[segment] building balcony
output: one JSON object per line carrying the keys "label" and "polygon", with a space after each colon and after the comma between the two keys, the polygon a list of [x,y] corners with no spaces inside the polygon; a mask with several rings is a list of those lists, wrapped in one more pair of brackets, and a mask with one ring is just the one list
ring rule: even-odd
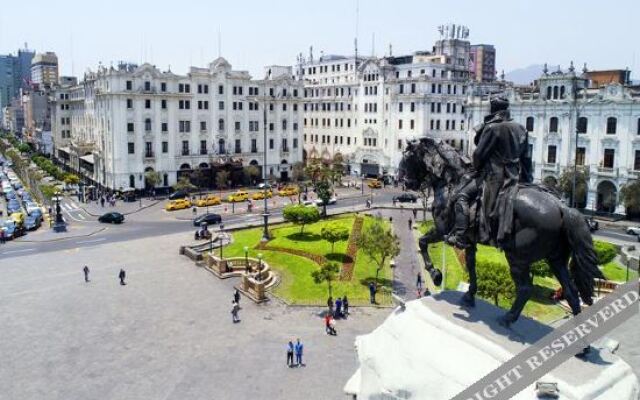
{"label": "building balcony", "polygon": [[147,151],[146,153],[145,151],[144,158],[147,159],[151,159],[155,158],[155,153],[152,151]]}
{"label": "building balcony", "polygon": [[544,163],[542,166],[542,170],[547,171],[557,172],[559,169],[559,164],[555,163]]}
{"label": "building balcony", "polygon": [[205,149],[200,149],[200,150],[199,154],[202,155],[207,155],[207,150]]}
{"label": "building balcony", "polygon": [[184,156],[189,156],[190,154],[189,150],[182,150],[181,155]]}
{"label": "building balcony", "polygon": [[607,167],[599,166],[597,169],[597,173],[602,176],[614,177],[618,178],[619,172],[618,168],[614,167]]}

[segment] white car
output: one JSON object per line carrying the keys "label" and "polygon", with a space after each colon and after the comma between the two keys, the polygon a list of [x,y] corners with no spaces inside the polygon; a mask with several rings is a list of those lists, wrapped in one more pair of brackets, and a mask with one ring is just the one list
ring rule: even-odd
{"label": "white car", "polygon": [[[337,198],[336,197],[332,197],[328,200],[327,205],[329,205],[336,204],[337,200]],[[315,202],[316,205],[320,206],[324,205],[323,201],[321,199],[317,199]]]}
{"label": "white car", "polygon": [[29,215],[35,210],[40,210],[40,206],[37,203],[33,202],[25,202],[24,204],[27,214],[29,214]]}
{"label": "white car", "polygon": [[626,229],[626,233],[632,235],[640,235],[640,226],[636,226],[634,227],[629,227]]}

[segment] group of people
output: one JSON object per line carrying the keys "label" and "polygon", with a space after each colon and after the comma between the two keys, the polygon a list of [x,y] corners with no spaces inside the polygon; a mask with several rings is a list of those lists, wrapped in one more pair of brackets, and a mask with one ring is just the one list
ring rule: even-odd
{"label": "group of people", "polygon": [[[288,342],[287,347],[287,365],[289,368],[296,367],[304,367],[305,365],[302,360],[303,356],[303,351],[304,347],[299,338],[298,337],[295,344],[291,341]],[[294,354],[295,356],[295,364],[294,361]]]}
{"label": "group of people", "polygon": [[337,332],[335,328],[335,319],[347,318],[349,314],[349,303],[348,299],[346,295],[341,298],[339,297],[334,301],[331,295],[327,301],[328,310],[325,314],[324,318],[325,330],[326,333],[331,335],[336,336]]}
{"label": "group of people", "polygon": [[112,193],[112,194],[107,193],[99,196],[99,200],[96,200],[96,202],[100,201],[101,207],[104,207],[106,203],[113,208],[116,204],[116,199],[117,201],[116,195]]}
{"label": "group of people", "polygon": [[[122,286],[126,285],[125,278],[126,278],[126,274],[125,270],[121,268],[119,272],[118,276],[120,283],[121,287]],[[90,270],[89,268],[86,264],[83,268],[84,279],[86,283],[90,282],[89,274],[90,276]]]}

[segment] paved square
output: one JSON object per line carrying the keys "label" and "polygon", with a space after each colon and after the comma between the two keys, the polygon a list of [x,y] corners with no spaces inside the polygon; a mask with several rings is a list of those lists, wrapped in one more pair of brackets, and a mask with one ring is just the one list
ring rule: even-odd
{"label": "paved square", "polygon": [[[2,329],[0,375],[0,399],[248,399],[344,399],[342,388],[357,366],[353,343],[356,335],[369,332],[385,318],[390,309],[357,309],[348,321],[338,321],[338,337],[325,336],[322,319],[316,316],[318,308],[290,308],[276,302],[258,306],[243,298],[239,324],[232,325],[230,311],[233,282],[219,280],[178,254],[177,247],[185,234],[181,234],[2,260],[0,268],[3,278],[0,284],[0,325]],[[292,369],[286,368],[286,342],[300,336],[305,346],[305,368]],[[127,272],[127,286],[119,286],[117,275],[122,266]],[[82,268],[85,263],[91,268],[91,283],[84,284]]]}

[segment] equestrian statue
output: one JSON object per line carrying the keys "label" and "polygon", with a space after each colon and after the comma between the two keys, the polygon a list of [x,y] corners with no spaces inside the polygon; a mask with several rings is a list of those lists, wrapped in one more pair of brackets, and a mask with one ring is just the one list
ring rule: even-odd
{"label": "equestrian statue", "polygon": [[498,322],[507,327],[516,321],[533,292],[531,264],[545,259],[562,287],[563,294],[575,316],[581,311],[580,297],[587,306],[593,304],[594,278],[604,278],[598,267],[590,231],[582,215],[577,210],[567,207],[551,188],[532,184],[531,164],[527,133],[523,126],[511,121],[506,98],[491,99],[491,112],[475,130],[473,159],[469,160],[443,141],[430,138],[423,138],[409,143],[398,168],[408,190],[430,190],[434,196],[432,207],[434,227],[418,240],[427,271],[441,280],[441,275],[433,265],[428,254],[428,245],[443,240],[465,251],[465,261],[470,281],[468,290],[461,299],[463,306],[474,307],[477,288],[476,255],[478,243],[496,246],[504,251],[516,289],[516,295],[511,308]]}

